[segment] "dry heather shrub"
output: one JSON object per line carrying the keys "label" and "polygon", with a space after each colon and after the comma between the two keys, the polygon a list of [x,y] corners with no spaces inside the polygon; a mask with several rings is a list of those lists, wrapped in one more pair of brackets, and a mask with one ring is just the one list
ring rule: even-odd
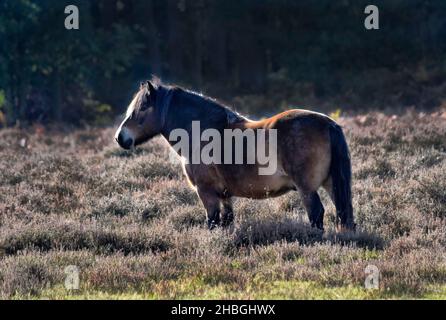
{"label": "dry heather shrub", "polygon": [[98,253],[110,254],[114,252],[122,252],[126,254],[132,253],[137,254],[155,251],[165,251],[171,248],[173,244],[175,235],[172,229],[164,224],[160,224],[149,229],[136,225],[129,225],[122,229],[111,229],[110,227],[91,224],[86,225],[78,222],[60,221],[47,221],[45,228],[39,220],[27,225],[18,225],[13,229],[2,233],[0,243],[6,254],[13,254],[25,250],[33,250],[46,251],[58,249],[61,250],[77,250],[88,249]]}
{"label": "dry heather shrub", "polygon": [[[367,232],[359,230],[355,233],[347,233],[339,234],[334,232],[329,229],[323,234],[320,230],[313,228],[303,219],[302,215],[296,215],[296,212],[281,212],[276,209],[273,201],[267,200],[261,204],[254,201],[246,200],[241,200],[241,208],[237,208],[238,217],[235,218],[237,222],[234,230],[233,239],[235,246],[264,245],[271,244],[277,241],[284,240],[288,242],[292,242],[296,241],[302,244],[309,244],[324,241],[328,241],[334,244],[338,243],[346,245],[353,244],[360,247],[366,247],[371,249],[383,247],[384,243],[380,237]],[[265,205],[265,203],[270,203],[270,205]]]}
{"label": "dry heather shrub", "polygon": [[163,258],[171,260],[170,267],[180,271],[182,275],[188,278],[193,278],[210,285],[216,285],[220,283],[227,283],[241,285],[245,284],[250,275],[250,271],[242,268],[234,260],[238,250],[233,246],[232,237],[229,231],[220,228],[210,232],[204,228],[194,227],[190,227],[182,235],[175,244],[174,248],[163,254]]}
{"label": "dry heather shrub", "polygon": [[264,245],[282,240],[290,241],[298,241],[304,243],[317,241],[322,239],[322,232],[303,223],[301,217],[292,216],[288,213],[278,212],[271,206],[265,205],[266,201],[261,204],[247,200],[241,201],[241,207],[237,208],[238,216],[234,232],[234,242],[236,246],[253,245]]}
{"label": "dry heather shrub", "polygon": [[109,215],[116,217],[121,217],[130,216],[135,221],[140,220],[146,222],[150,221],[163,215],[163,212],[158,203],[150,199],[144,194],[133,195],[126,193],[128,194],[115,195],[108,197],[94,198],[89,205],[91,209],[90,215],[93,217],[100,218]]}
{"label": "dry heather shrub", "polygon": [[395,177],[396,173],[391,164],[387,161],[383,159],[376,159],[370,166],[366,167],[364,167],[357,172],[355,176],[359,179],[365,179],[373,177],[377,177],[381,179],[390,179]]}
{"label": "dry heather shrub", "polygon": [[281,259],[285,261],[293,261],[298,262],[300,258],[303,258],[304,251],[304,247],[298,243],[293,243],[281,242],[276,245],[271,247],[277,255]]}
{"label": "dry heather shrub", "polygon": [[205,211],[201,206],[197,205],[192,206],[188,205],[177,208],[173,212],[168,216],[173,225],[177,230],[181,230],[196,226],[201,226],[203,227],[207,225],[205,223],[206,219],[206,215]]}
{"label": "dry heather shrub", "polygon": [[438,246],[432,246],[429,248],[422,248],[417,244],[415,240],[409,237],[394,240],[388,249],[384,254],[385,259],[378,261],[377,264],[381,274],[381,289],[395,293],[419,295],[426,291],[426,284],[442,283],[446,282],[445,253],[444,247]]}
{"label": "dry heather shrub", "polygon": [[67,158],[57,155],[51,155],[45,154],[41,155],[35,154],[29,154],[26,156],[18,156],[14,154],[5,154],[5,160],[0,165],[0,184],[9,185],[16,185],[20,183],[58,183],[62,182],[74,184],[86,182],[87,178],[85,175],[86,169],[79,160],[71,158]]}
{"label": "dry heather shrub", "polygon": [[328,242],[323,243],[319,243],[312,245],[306,245],[302,247],[302,251],[301,256],[310,266],[320,269],[326,267],[339,265],[357,260],[360,260],[363,256],[364,249],[361,249],[350,245],[332,244]]}
{"label": "dry heather shrub", "polygon": [[414,146],[419,148],[423,148],[431,147],[442,152],[446,152],[446,134],[444,129],[437,131],[436,128],[431,129],[429,128],[423,128],[416,133],[418,134],[411,137],[410,143]]}
{"label": "dry heather shrub", "polygon": [[112,257],[102,257],[96,261],[93,267],[88,269],[83,273],[85,282],[89,286],[98,290],[105,290],[113,292],[118,291],[126,291],[127,289],[138,290],[148,289],[151,280],[159,277],[152,275],[163,271],[163,266],[159,259],[154,259],[152,255],[146,256],[124,256],[119,254]]}
{"label": "dry heather shrub", "polygon": [[0,164],[0,186],[13,187],[17,185],[26,180],[26,172],[20,168],[16,168],[14,163],[20,159],[7,159],[10,161],[2,161]]}
{"label": "dry heather shrub", "polygon": [[337,244],[345,246],[354,246],[360,248],[366,248],[370,250],[380,249],[384,248],[386,242],[379,235],[365,231],[358,230],[355,232],[348,232],[338,233],[333,231],[329,231],[324,234],[324,240],[328,240],[328,242],[334,245]]}
{"label": "dry heather shrub", "polygon": [[186,181],[182,180],[164,180],[159,181],[151,187],[150,193],[151,199],[158,201],[162,207],[173,208],[178,208],[179,206],[190,205],[195,205],[199,203],[198,197],[195,191],[190,187]]}
{"label": "dry heather shrub", "polygon": [[439,165],[432,168],[424,174],[422,174],[418,181],[418,184],[415,190],[415,195],[418,200],[416,203],[418,209],[425,214],[441,218],[446,218],[446,163],[443,162],[442,165]]}
{"label": "dry heather shrub", "polygon": [[29,163],[26,163],[23,169],[25,171],[28,178],[43,181],[50,181],[54,179],[53,181],[63,181],[73,183],[87,182],[85,181],[89,178],[84,174],[87,170],[86,168],[80,160],[73,157],[65,157],[57,155],[38,155],[36,159]]}
{"label": "dry heather shrub", "polygon": [[19,195],[17,199],[13,199],[13,202],[18,206],[38,214],[46,214],[57,213],[61,214],[71,212],[80,206],[80,202],[73,188],[72,188],[69,183],[62,181],[60,183],[52,182],[32,184],[22,183],[17,187],[18,193]]}
{"label": "dry heather shrub", "polygon": [[[446,227],[444,195],[446,176],[446,122],[439,117],[414,114],[393,117],[377,114],[342,119],[352,155],[353,173],[353,200],[358,232],[341,234],[334,232],[334,208],[324,191],[321,195],[326,211],[325,234],[310,228],[298,194],[293,192],[282,197],[263,201],[235,200],[235,223],[232,229],[207,231],[205,220],[205,211],[196,194],[187,184],[178,165],[167,162],[169,152],[161,138],[157,139],[131,152],[121,151],[113,141],[114,129],[90,129],[42,134],[16,129],[0,130],[0,265],[0,297],[10,297],[16,294],[39,296],[49,283],[51,287],[63,285],[65,266],[74,264],[81,269],[81,286],[83,290],[155,292],[165,297],[178,297],[184,288],[178,288],[178,280],[195,293],[203,294],[203,283],[209,287],[224,285],[225,290],[236,290],[247,298],[275,280],[310,281],[329,287],[350,285],[363,288],[367,264],[377,265],[382,273],[379,297],[409,294],[416,297],[431,287],[446,284]],[[21,138],[26,138],[26,147],[20,146]],[[229,291],[222,296],[232,297],[236,294]]]}
{"label": "dry heather shrub", "polygon": [[367,180],[365,181],[357,181],[354,190],[354,205],[356,216],[356,221],[361,230],[371,233],[377,234],[385,239],[389,239],[409,233],[416,227],[417,212],[408,204],[409,200],[407,194],[410,189],[405,185],[388,183],[385,187],[380,183],[373,181]]}
{"label": "dry heather shrub", "polygon": [[11,298],[17,295],[29,295],[40,296],[42,290],[51,288],[54,286],[63,286],[66,277],[65,268],[73,265],[79,268],[80,274],[80,281],[81,287],[85,283],[84,272],[94,267],[96,261],[102,259],[88,250],[72,251],[55,250],[50,252],[44,252],[28,251],[26,250],[16,255],[7,257],[0,260],[0,298]]}
{"label": "dry heather shrub", "polygon": [[112,146],[104,149],[103,154],[106,159],[111,158],[118,158],[122,160],[129,158],[131,159],[140,156],[146,155],[147,151],[143,148],[139,148],[131,151],[122,149],[116,146]]}
{"label": "dry heather shrub", "polygon": [[229,230],[219,228],[215,229],[211,232],[206,228],[194,226],[187,229],[183,229],[180,234],[181,236],[176,238],[172,251],[176,251],[179,256],[186,257],[192,257],[194,261],[200,261],[204,262],[213,255],[222,256],[230,255],[235,252],[232,240],[232,236]]}
{"label": "dry heather shrub", "polygon": [[279,203],[278,209],[281,211],[290,211],[297,210],[301,211],[304,210],[301,198],[297,192],[288,192],[288,193],[284,195],[277,199]]}
{"label": "dry heather shrub", "polygon": [[30,135],[29,133],[25,131],[18,128],[7,128],[0,130],[0,152],[9,150],[15,153],[21,153],[26,152],[26,149],[20,146],[20,142],[23,138],[29,141]]}
{"label": "dry heather shrub", "polygon": [[149,181],[141,177],[136,177],[128,175],[126,169],[122,168],[108,168],[110,167],[104,168],[104,172],[110,172],[110,174],[108,175],[101,174],[100,176],[92,176],[92,182],[87,186],[92,196],[97,197],[105,197],[110,196],[116,194],[122,194],[134,192],[138,192],[145,191],[149,189],[152,183]]}
{"label": "dry heather shrub", "polygon": [[131,168],[128,172],[136,177],[142,177],[146,179],[169,178],[178,178],[182,175],[181,167],[172,165],[169,161],[165,161],[167,160],[154,155],[142,157],[134,161]]}
{"label": "dry heather shrub", "polygon": [[61,282],[62,274],[61,270],[58,270],[51,264],[49,262],[32,255],[18,255],[20,256],[6,257],[0,260],[0,297],[7,298],[16,295],[37,295],[43,290],[50,287],[57,282]]}
{"label": "dry heather shrub", "polygon": [[307,245],[303,247],[301,255],[299,259],[300,263],[300,268],[295,268],[293,277],[299,279],[318,282],[326,286],[338,286],[353,285],[360,286],[363,284],[365,272],[364,271],[367,264],[365,260],[367,250],[352,246],[336,244],[331,244],[327,242],[313,245]]}
{"label": "dry heather shrub", "polygon": [[415,226],[415,223],[413,215],[417,213],[410,210],[398,211],[376,205],[375,203],[371,203],[366,206],[362,207],[360,212],[358,210],[358,217],[357,221],[358,225],[364,226],[365,231],[369,233],[377,233],[386,239],[390,239],[410,233]]}

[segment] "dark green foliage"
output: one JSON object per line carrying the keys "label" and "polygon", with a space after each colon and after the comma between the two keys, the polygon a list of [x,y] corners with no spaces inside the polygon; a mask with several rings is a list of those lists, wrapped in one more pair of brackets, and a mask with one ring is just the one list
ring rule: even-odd
{"label": "dark green foliage", "polygon": [[[108,99],[103,96],[98,100],[99,94],[94,93],[114,77],[128,70],[140,49],[133,26],[116,23],[108,25],[98,25],[97,18],[93,13],[94,7],[100,4],[88,1],[57,1],[47,0],[37,1],[25,0],[9,1],[0,3],[0,42],[0,64],[3,69],[0,73],[0,87],[6,91],[7,120],[12,123],[17,120],[45,122],[49,120],[62,120],[78,124],[83,120],[95,120],[111,114],[111,107]],[[64,10],[67,4],[74,4],[79,7],[81,29],[69,31],[64,28],[65,15]]]}
{"label": "dark green foliage", "polygon": [[[292,106],[312,105],[321,110],[374,108],[414,106],[428,108],[440,106],[445,93],[446,65],[443,60],[446,50],[446,3],[441,0],[432,1],[412,0],[373,1],[380,8],[380,31],[367,31],[364,27],[364,9],[369,1],[293,0],[242,1],[178,0],[157,1],[121,0],[61,0],[2,0],[0,6],[0,126],[6,119],[10,125],[19,120],[23,122],[40,122],[63,121],[76,124],[91,122],[102,125],[110,122],[112,116],[122,112],[140,80],[147,79],[152,72],[171,82],[176,82],[224,99],[235,107],[257,114]],[[64,28],[64,7],[69,4],[78,5],[80,12],[80,30],[69,31]]]}

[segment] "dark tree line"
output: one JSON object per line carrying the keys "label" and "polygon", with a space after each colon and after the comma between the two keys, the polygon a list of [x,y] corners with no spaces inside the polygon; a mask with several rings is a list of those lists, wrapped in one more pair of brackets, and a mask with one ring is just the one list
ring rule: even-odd
{"label": "dark tree line", "polygon": [[[414,0],[372,1],[380,10],[380,30],[368,31],[364,28],[364,9],[371,1],[354,0],[293,1],[289,0],[95,0],[1,0],[0,6],[0,112],[9,124],[38,122],[64,121],[79,124],[86,122],[107,123],[113,115],[123,111],[139,82],[154,73],[164,79],[222,98],[236,107],[255,113],[281,109],[293,105],[312,105],[316,108],[335,109],[392,108],[408,106],[431,108],[440,105],[446,90],[446,2]],[[80,12],[80,30],[66,30],[64,8],[70,4],[78,5]]]}

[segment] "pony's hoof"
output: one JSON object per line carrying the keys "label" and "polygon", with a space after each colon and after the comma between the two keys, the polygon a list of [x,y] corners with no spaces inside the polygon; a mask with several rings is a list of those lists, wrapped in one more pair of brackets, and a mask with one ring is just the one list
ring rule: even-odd
{"label": "pony's hoof", "polygon": [[324,228],[322,223],[313,223],[312,222],[311,227],[315,228],[323,233],[324,233]]}
{"label": "pony's hoof", "polygon": [[337,225],[336,230],[339,233],[353,232],[354,234],[356,231],[356,223],[351,224],[353,225]]}
{"label": "pony's hoof", "polygon": [[223,220],[221,225],[222,225],[223,228],[227,228],[231,227],[234,223],[235,222],[231,219],[232,220]]}
{"label": "pony's hoof", "polygon": [[212,230],[219,226],[219,222],[214,220],[210,221],[208,221],[208,229],[211,230]]}

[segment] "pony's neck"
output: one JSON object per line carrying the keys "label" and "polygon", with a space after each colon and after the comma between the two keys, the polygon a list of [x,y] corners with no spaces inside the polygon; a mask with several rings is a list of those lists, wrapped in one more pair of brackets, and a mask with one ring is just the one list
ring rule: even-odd
{"label": "pony's neck", "polygon": [[156,95],[156,110],[158,110],[159,116],[160,121],[163,127],[165,126],[167,119],[167,115],[168,115],[171,102],[174,93],[174,89],[169,87],[166,87],[159,85]]}
{"label": "pony's neck", "polygon": [[247,121],[247,119],[241,116],[211,99],[192,92],[187,91],[179,88],[170,89],[172,94],[165,119],[163,129],[161,133],[169,142],[170,133],[175,129],[182,129],[186,131],[191,135],[192,125],[192,121],[200,121],[200,131],[211,128],[222,131],[233,123]]}

